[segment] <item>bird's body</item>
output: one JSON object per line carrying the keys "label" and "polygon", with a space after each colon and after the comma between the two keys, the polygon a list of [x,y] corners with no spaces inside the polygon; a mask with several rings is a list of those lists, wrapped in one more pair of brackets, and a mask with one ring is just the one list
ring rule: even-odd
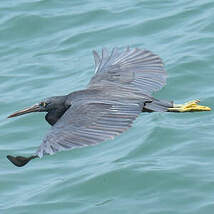
{"label": "bird's body", "polygon": [[121,52],[115,47],[110,54],[104,48],[101,57],[94,51],[95,65],[95,74],[86,89],[80,91],[76,91],[64,96],[52,97],[45,100],[31,107],[15,113],[8,117],[12,117],[36,111],[43,111],[48,112],[45,117],[48,123],[52,126],[50,130],[43,140],[35,155],[27,158],[21,156],[15,157],[9,155],[7,158],[17,166],[22,166],[31,160],[37,157],[41,157],[47,154],[53,154],[59,151],[71,149],[77,147],[93,145],[111,139],[128,129],[139,114],[145,111],[149,112],[156,111],[164,112],[169,111],[187,111],[210,110],[210,108],[197,105],[197,101],[186,105],[176,106],[171,102],[158,100],[153,97],[152,93],[162,88],[166,83],[166,73],[163,67],[162,60],[156,55],[147,50],[133,49],[127,48],[125,51]]}

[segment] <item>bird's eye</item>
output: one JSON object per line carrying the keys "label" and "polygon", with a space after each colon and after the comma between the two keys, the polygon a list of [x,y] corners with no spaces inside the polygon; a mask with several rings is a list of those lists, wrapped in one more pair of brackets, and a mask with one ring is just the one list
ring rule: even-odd
{"label": "bird's eye", "polygon": [[43,102],[42,103],[41,101],[40,106],[45,107],[47,106],[47,103]]}

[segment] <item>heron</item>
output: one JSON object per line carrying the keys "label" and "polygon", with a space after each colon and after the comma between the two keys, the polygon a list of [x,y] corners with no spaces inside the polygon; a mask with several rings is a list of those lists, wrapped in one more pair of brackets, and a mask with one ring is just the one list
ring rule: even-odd
{"label": "heron", "polygon": [[15,166],[22,167],[35,158],[41,158],[45,155],[51,155],[57,152],[85,146],[94,145],[112,139],[126,130],[130,127],[135,119],[139,116],[141,112],[179,112],[202,111],[209,111],[212,109],[198,104],[200,100],[195,100],[179,105],[169,101],[160,100],[153,97],[153,93],[159,90],[166,85],[166,79],[167,77],[162,60],[159,56],[148,50],[128,47],[122,50],[114,47],[109,53],[107,49],[103,48],[100,56],[95,50],[93,53],[95,64],[95,74],[90,81],[86,89],[75,91],[66,95],[47,98],[32,106],[16,112],[7,117],[10,118],[34,112],[46,112],[45,119],[51,126],[50,130],[44,138],[42,143],[34,154],[28,157],[7,155],[7,157]]}

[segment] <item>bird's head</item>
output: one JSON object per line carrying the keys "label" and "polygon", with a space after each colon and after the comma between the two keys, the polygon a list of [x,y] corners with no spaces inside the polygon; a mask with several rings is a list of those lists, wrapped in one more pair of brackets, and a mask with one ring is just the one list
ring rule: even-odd
{"label": "bird's head", "polygon": [[33,105],[33,106],[22,109],[24,110],[17,111],[14,113],[8,116],[8,118],[10,118],[18,116],[29,113],[36,112],[49,112],[53,110],[61,109],[65,108],[65,104],[66,96],[57,96],[53,97],[47,98],[38,103]]}

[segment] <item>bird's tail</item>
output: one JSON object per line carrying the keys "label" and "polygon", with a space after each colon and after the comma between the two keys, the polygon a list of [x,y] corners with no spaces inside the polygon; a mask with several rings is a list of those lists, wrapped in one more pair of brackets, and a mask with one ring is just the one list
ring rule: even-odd
{"label": "bird's tail", "polygon": [[171,101],[172,102],[162,100],[154,99],[152,100],[154,101],[145,104],[144,108],[143,106],[143,111],[150,112],[167,112],[169,108],[172,108],[173,106],[173,102]]}

